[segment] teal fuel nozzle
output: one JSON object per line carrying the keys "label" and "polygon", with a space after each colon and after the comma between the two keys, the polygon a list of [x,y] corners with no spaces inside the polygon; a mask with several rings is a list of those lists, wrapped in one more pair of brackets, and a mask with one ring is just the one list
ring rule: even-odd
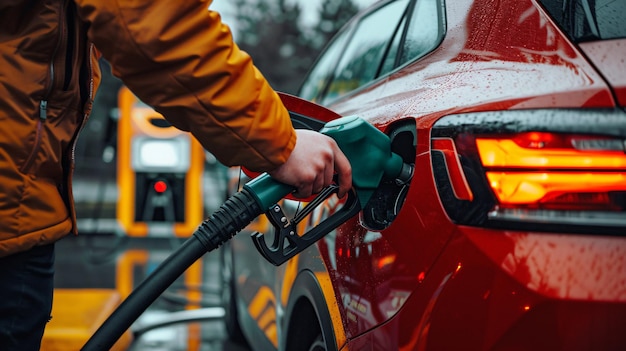
{"label": "teal fuel nozzle", "polygon": [[361,207],[363,208],[383,179],[398,179],[403,173],[404,163],[401,157],[391,151],[391,143],[388,136],[358,116],[348,116],[327,123],[320,132],[333,138],[350,161],[353,170],[352,179]]}
{"label": "teal fuel nozzle", "polygon": [[290,221],[277,203],[293,191],[293,187],[281,183],[264,174],[246,183],[243,188],[253,195],[261,208],[266,209],[265,213],[277,232],[272,243],[268,246],[262,233],[254,233],[252,238],[259,252],[271,263],[279,265],[303,250],[354,216],[365,206],[384,179],[408,182],[412,176],[413,168],[405,164],[400,156],[391,151],[391,142],[388,136],[358,116],[347,116],[329,122],[319,131],[334,139],[349,161],[352,167],[352,179],[353,187],[342,208],[310,230],[302,235],[298,235],[296,225],[316,207],[337,190],[337,185],[326,188],[311,201]]}
{"label": "teal fuel nozzle", "polygon": [[[361,209],[365,206],[380,183],[384,179],[399,179],[410,178],[411,170],[407,170],[402,158],[398,155],[391,152],[391,144],[388,136],[363,119],[357,116],[347,116],[328,122],[319,132],[334,139],[351,164],[353,185],[360,203]],[[273,179],[266,173],[248,182],[245,186],[252,191],[256,196],[261,208],[269,208],[293,191],[293,187],[279,182]]]}

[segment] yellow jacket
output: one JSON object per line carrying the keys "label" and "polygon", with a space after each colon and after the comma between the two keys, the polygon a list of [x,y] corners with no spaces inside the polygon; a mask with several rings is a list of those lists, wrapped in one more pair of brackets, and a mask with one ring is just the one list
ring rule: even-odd
{"label": "yellow jacket", "polygon": [[39,245],[53,242],[76,229],[71,180],[74,166],[74,149],[78,132],[88,117],[99,81],[96,47],[111,64],[114,72],[142,101],[152,106],[178,128],[192,133],[204,147],[226,165],[243,165],[252,170],[268,171],[284,163],[295,145],[296,137],[287,113],[279,98],[253,64],[250,58],[233,43],[229,28],[222,23],[219,15],[209,10],[210,1],[130,0],[45,0],[41,1],[3,0],[0,4],[0,147],[0,257]]}

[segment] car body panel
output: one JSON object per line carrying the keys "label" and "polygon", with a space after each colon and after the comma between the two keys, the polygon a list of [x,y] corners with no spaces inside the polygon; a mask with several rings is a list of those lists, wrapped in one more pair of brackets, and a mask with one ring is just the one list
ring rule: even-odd
{"label": "car body panel", "polygon": [[616,98],[620,106],[626,106],[626,59],[626,39],[614,39],[609,40],[580,43],[579,45],[581,49],[608,81],[615,92]]}
{"label": "car body panel", "polygon": [[[492,1],[449,0],[445,2],[445,37],[438,47],[423,57],[326,105],[341,116],[358,115],[388,134],[400,120],[416,120],[415,174],[409,186],[405,201],[392,223],[382,231],[368,230],[360,217],[351,219],[284,265],[277,267],[259,259],[250,240],[238,240],[235,250],[241,259],[236,266],[243,305],[249,305],[262,285],[273,291],[278,349],[285,349],[280,340],[292,315],[286,309],[294,283],[302,272],[312,272],[320,279],[325,303],[333,326],[337,349],[350,350],[588,350],[592,349],[615,350],[626,348],[626,336],[621,336],[626,318],[626,236],[597,236],[592,233],[549,233],[542,231],[486,229],[455,224],[444,211],[433,175],[431,152],[431,128],[443,116],[467,112],[557,108],[615,108],[623,98],[623,72],[616,75],[610,73],[623,68],[624,60],[604,59],[605,65],[597,63],[612,50],[592,43],[581,45],[584,51],[570,41],[534,0]],[[315,211],[305,230],[334,212],[335,204],[327,203]],[[255,229],[271,235],[271,227]],[[259,322],[248,324],[247,329],[259,328]]]}
{"label": "car body panel", "polygon": [[[439,259],[397,316],[382,326],[352,341],[348,349],[449,350],[617,350],[624,346],[624,337],[619,337],[626,316],[626,307],[623,303],[623,256],[618,256],[626,246],[624,242],[616,244],[610,238],[572,237],[543,233],[516,233],[503,236],[500,232],[463,227],[453,238]],[[598,260],[610,264],[610,269],[597,275],[601,266],[593,266]],[[589,271],[596,267],[596,277]],[[602,279],[616,281],[607,284]],[[577,272],[582,266],[584,274]],[[388,344],[394,339],[396,344]]]}
{"label": "car body panel", "polygon": [[[327,106],[341,115],[357,114],[375,124],[384,126],[393,120],[406,116],[419,117],[419,123],[432,123],[432,119],[421,118],[430,114],[454,113],[486,110],[517,109],[543,107],[607,107],[615,105],[610,90],[602,77],[577,49],[561,33],[548,17],[540,11],[532,1],[527,0],[497,5],[487,1],[446,1],[447,28],[446,35],[440,46],[426,57],[381,80],[345,96]],[[497,33],[489,32],[489,28],[496,27],[500,29]],[[518,43],[503,38],[520,38]],[[495,23],[489,18],[497,18],[502,23]],[[509,28],[504,34],[501,28]]]}

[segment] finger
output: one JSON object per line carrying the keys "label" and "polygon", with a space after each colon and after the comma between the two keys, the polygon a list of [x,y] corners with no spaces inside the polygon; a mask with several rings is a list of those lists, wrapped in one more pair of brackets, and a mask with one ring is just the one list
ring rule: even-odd
{"label": "finger", "polygon": [[338,152],[335,153],[335,163],[334,161],[335,170],[338,175],[338,179],[339,189],[337,194],[340,198],[344,196],[352,187],[352,169],[349,161],[340,149],[337,147]]}
{"label": "finger", "polygon": [[320,192],[324,188],[326,184],[325,182],[326,174],[325,176],[326,171],[324,170],[321,172],[319,172],[323,174],[317,174],[313,182],[312,189],[315,194]]}
{"label": "finger", "polygon": [[332,185],[334,180],[334,172],[335,174],[334,168],[334,164],[333,162],[333,167],[328,166],[325,168],[324,175],[324,187],[326,187]]}
{"label": "finger", "polygon": [[312,183],[309,183],[298,187],[298,188],[297,192],[293,195],[297,198],[305,198],[310,197],[313,193],[313,187]]}

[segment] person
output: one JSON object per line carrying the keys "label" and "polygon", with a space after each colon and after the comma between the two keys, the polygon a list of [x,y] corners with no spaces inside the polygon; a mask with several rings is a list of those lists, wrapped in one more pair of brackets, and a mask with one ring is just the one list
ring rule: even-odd
{"label": "person", "polygon": [[351,170],[349,162],[331,138],[315,132],[294,130],[281,100],[247,55],[238,48],[228,27],[222,22],[219,14],[209,9],[210,1],[135,0],[131,1],[87,0],[2,0],[0,7],[0,237],[0,349],[5,350],[38,350],[45,326],[50,317],[53,289],[54,243],[69,233],[77,233],[72,191],[73,154],[79,131],[88,118],[99,81],[98,60],[100,54],[111,64],[114,74],[143,101],[165,116],[174,126],[190,133],[225,166],[240,165],[254,171],[267,172],[277,180],[295,186],[297,196],[306,197],[332,183],[334,174],[338,174],[339,196],[343,196],[351,188]]}

